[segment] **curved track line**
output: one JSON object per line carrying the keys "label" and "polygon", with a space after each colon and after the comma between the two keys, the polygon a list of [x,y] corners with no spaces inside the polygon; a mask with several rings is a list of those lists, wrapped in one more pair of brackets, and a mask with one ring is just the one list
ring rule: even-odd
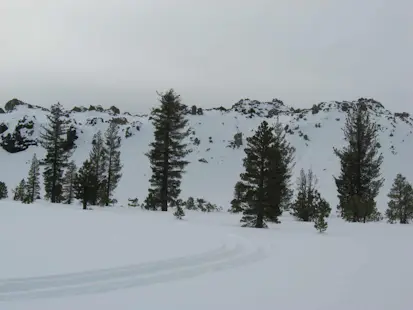
{"label": "curved track line", "polygon": [[259,248],[250,253],[243,245],[237,243],[234,248],[228,250],[225,246],[212,251],[208,252],[201,257],[201,254],[174,259],[124,267],[87,272],[80,275],[80,273],[23,279],[7,280],[1,284],[0,301],[22,300],[38,298],[62,297],[83,294],[88,294],[101,293],[116,290],[149,285],[157,283],[165,283],[198,276],[210,272],[215,272],[237,267],[258,261],[266,257],[266,252]]}

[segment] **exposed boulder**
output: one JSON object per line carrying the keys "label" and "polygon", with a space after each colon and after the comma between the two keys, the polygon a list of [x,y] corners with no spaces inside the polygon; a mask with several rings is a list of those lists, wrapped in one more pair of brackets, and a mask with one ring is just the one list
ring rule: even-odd
{"label": "exposed boulder", "polygon": [[128,124],[128,120],[124,117],[114,117],[116,118],[112,118],[111,121],[112,122],[118,125],[123,125]]}
{"label": "exposed boulder", "polygon": [[2,134],[8,130],[8,126],[6,124],[2,123],[0,125],[0,134]]}
{"label": "exposed boulder", "polygon": [[0,107],[0,114],[4,114],[5,112],[2,107],[1,109]]}
{"label": "exposed boulder", "polygon": [[23,102],[15,98],[9,101],[5,104],[5,110],[9,112],[10,111],[14,110],[16,106],[21,105],[25,105],[27,104]]}
{"label": "exposed boulder", "polygon": [[111,106],[110,109],[115,115],[120,114],[120,110],[116,107],[115,106]]}

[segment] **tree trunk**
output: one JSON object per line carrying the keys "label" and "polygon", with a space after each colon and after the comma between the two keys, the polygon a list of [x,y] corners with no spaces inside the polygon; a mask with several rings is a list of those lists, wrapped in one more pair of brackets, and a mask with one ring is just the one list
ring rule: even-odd
{"label": "tree trunk", "polygon": [[83,203],[83,210],[87,210],[88,194],[88,188],[86,187],[84,187],[83,194],[84,192]]}
{"label": "tree trunk", "polygon": [[111,170],[112,156],[109,157],[108,168],[108,175],[106,191],[105,204],[105,206],[109,206],[110,189],[112,169]]}
{"label": "tree trunk", "polygon": [[[163,176],[161,192],[161,210],[165,212],[168,210],[168,181],[169,159],[169,123],[166,126],[164,141],[164,151],[163,172]],[[169,122],[169,120],[170,119],[166,120]]]}

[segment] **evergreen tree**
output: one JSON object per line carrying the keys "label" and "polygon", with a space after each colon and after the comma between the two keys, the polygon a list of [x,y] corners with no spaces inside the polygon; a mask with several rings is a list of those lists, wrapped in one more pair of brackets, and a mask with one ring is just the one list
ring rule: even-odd
{"label": "evergreen tree", "polygon": [[151,117],[153,121],[154,129],[154,142],[150,143],[151,150],[146,154],[149,158],[152,171],[152,176],[150,180],[150,186],[148,196],[151,196],[151,201],[153,205],[147,207],[154,210],[168,211],[168,204],[173,205],[179,197],[181,191],[180,188],[182,175],[188,162],[184,159],[189,152],[187,145],[183,140],[189,135],[189,130],[187,129],[186,106],[182,104],[178,95],[172,89],[161,95],[160,101],[161,105],[152,110]]}
{"label": "evergreen tree", "polygon": [[71,161],[68,166],[65,174],[63,180],[63,195],[64,203],[67,204],[71,204],[73,201],[75,194],[74,190],[74,186],[76,179],[76,173],[77,169],[76,165],[74,161]]}
{"label": "evergreen tree", "polygon": [[189,197],[187,200],[186,204],[186,208],[189,210],[195,210],[197,209],[195,203],[195,201],[193,197]]}
{"label": "evergreen tree", "polygon": [[28,175],[27,181],[25,185],[25,197],[24,201],[27,203],[33,203],[36,199],[40,198],[40,165],[38,160],[36,154],[34,154],[32,159],[31,164]]}
{"label": "evergreen tree", "polygon": [[334,148],[334,152],[340,160],[341,170],[339,177],[334,177],[338,192],[339,204],[337,208],[341,217],[347,221],[358,222],[374,221],[380,219],[380,214],[377,209],[375,200],[384,181],[380,173],[380,169],[383,159],[382,154],[379,154],[378,131],[378,127],[370,118],[369,113],[365,104],[361,102],[351,110],[349,110],[343,131],[347,145],[341,150]]}
{"label": "evergreen tree", "polygon": [[120,159],[120,154],[121,138],[119,135],[119,129],[115,122],[111,122],[105,134],[105,142],[107,153],[106,180],[104,184],[103,202],[107,207],[112,200],[113,193],[117,186],[122,175],[121,171],[122,165]]}
{"label": "evergreen tree", "polygon": [[89,197],[89,203],[92,205],[102,204],[104,199],[102,196],[104,192],[104,188],[105,174],[107,166],[107,150],[104,145],[104,141],[102,136],[102,132],[100,130],[93,136],[93,146],[91,151],[89,155],[89,162],[92,167],[92,173],[96,181],[96,186],[93,187],[88,195]]}
{"label": "evergreen tree", "polygon": [[297,181],[297,196],[293,204],[292,204],[290,213],[299,220],[307,222],[313,221],[315,213],[315,198],[318,193],[316,189],[316,185],[318,181],[316,177],[311,169],[306,174],[304,170],[305,169],[301,169],[299,177]]}
{"label": "evergreen tree", "polygon": [[86,210],[88,204],[91,200],[91,196],[96,193],[97,182],[96,177],[95,167],[91,164],[89,160],[86,160],[82,166],[76,174],[74,186],[75,197],[80,200],[81,200],[84,210]]}
{"label": "evergreen tree", "polygon": [[66,143],[65,138],[67,131],[67,127],[62,119],[64,115],[60,104],[59,103],[52,106],[50,115],[47,116],[49,122],[47,127],[43,127],[44,132],[41,135],[41,144],[46,150],[46,157],[44,161],[45,167],[43,175],[44,176],[45,194],[45,199],[50,199],[52,203],[59,203],[62,198],[62,187],[63,169],[67,166],[68,160],[71,154],[69,150],[65,147]]}
{"label": "evergreen tree", "polygon": [[285,185],[287,184],[285,177],[286,172],[285,157],[285,149],[282,148],[280,142],[274,134],[274,128],[269,126],[267,122],[263,121],[253,136],[246,139],[248,144],[245,150],[246,156],[243,162],[245,172],[240,175],[243,189],[245,190],[241,201],[245,206],[243,209],[243,216],[241,220],[244,226],[260,228],[267,227],[265,221],[279,222],[277,217],[282,214],[281,207],[282,203],[285,198],[281,196],[286,193]]}
{"label": "evergreen tree", "polygon": [[196,201],[197,202],[196,209],[200,211],[205,212],[206,210],[206,206],[205,206],[207,202],[206,201],[205,199],[201,198],[197,198]]}
{"label": "evergreen tree", "polygon": [[398,174],[395,179],[391,189],[388,195],[390,199],[386,213],[387,218],[389,223],[393,223],[398,220],[402,224],[408,224],[413,217],[413,190],[412,186],[402,174]]}
{"label": "evergreen tree", "polygon": [[6,184],[4,182],[0,182],[0,199],[3,199],[8,197],[8,190]]}
{"label": "evergreen tree", "polygon": [[[271,169],[273,177],[270,180],[272,184],[268,193],[273,196],[274,201],[281,211],[288,211],[290,207],[292,196],[293,198],[293,192],[291,184],[292,172],[295,165],[294,160],[295,148],[287,141],[285,132],[282,125],[277,118],[277,121],[274,127],[274,159],[271,161],[272,165]],[[273,221],[278,222],[277,217],[279,216],[276,216]]]}
{"label": "evergreen tree", "polygon": [[18,185],[13,191],[14,197],[13,195],[13,200],[18,201],[22,201],[22,203],[25,199],[26,194],[25,191],[26,187],[26,183],[25,179],[22,179]]}
{"label": "evergreen tree", "polygon": [[176,204],[176,209],[174,213],[173,214],[177,219],[181,220],[185,215],[184,211],[182,207],[183,204],[181,199],[178,199],[175,204]]}
{"label": "evergreen tree", "polygon": [[245,190],[243,183],[239,181],[239,182],[236,183],[234,189],[234,197],[232,201],[231,202],[231,206],[229,210],[230,213],[238,213],[243,212],[244,207],[243,202],[243,198],[245,194]]}
{"label": "evergreen tree", "polygon": [[314,227],[321,233],[327,230],[328,224],[326,220],[330,214],[331,210],[331,208],[328,202],[322,198],[321,197],[319,193],[317,191],[315,198],[316,201],[315,206],[315,210]]}

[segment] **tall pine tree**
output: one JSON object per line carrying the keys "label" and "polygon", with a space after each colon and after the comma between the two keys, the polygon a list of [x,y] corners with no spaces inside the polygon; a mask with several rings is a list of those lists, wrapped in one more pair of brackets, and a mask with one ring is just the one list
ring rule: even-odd
{"label": "tall pine tree", "polygon": [[45,192],[45,198],[50,199],[52,203],[59,203],[62,199],[62,187],[63,169],[67,166],[69,158],[71,154],[69,150],[65,147],[66,143],[65,138],[67,131],[67,127],[63,120],[63,111],[61,105],[58,103],[51,107],[50,115],[47,116],[49,122],[47,126],[42,128],[44,130],[41,134],[41,144],[46,150],[46,157],[44,160],[45,169],[43,174],[44,178]]}
{"label": "tall pine tree", "polygon": [[383,159],[382,154],[379,154],[378,131],[377,125],[370,119],[370,115],[367,107],[365,103],[359,102],[353,109],[348,112],[344,129],[344,134],[347,145],[341,150],[334,148],[334,152],[340,160],[341,172],[339,176],[334,178],[338,192],[339,204],[337,208],[342,218],[347,221],[356,222],[361,222],[374,221],[380,219],[380,214],[377,209],[375,200],[384,181],[380,173],[380,169]]}
{"label": "tall pine tree", "polygon": [[[273,196],[275,202],[281,211],[285,211],[289,210],[293,193],[292,187],[291,185],[292,171],[295,165],[294,160],[295,148],[287,141],[285,132],[282,125],[277,118],[277,121],[274,127],[274,155],[271,168],[273,177],[271,179],[271,189],[268,194]],[[273,221],[278,222],[277,217]]]}
{"label": "tall pine tree", "polygon": [[120,159],[120,154],[121,138],[119,135],[119,130],[117,125],[115,122],[111,122],[105,134],[105,144],[107,152],[106,180],[105,186],[102,199],[103,199],[103,202],[107,207],[112,200],[113,193],[117,186],[122,175],[121,171],[122,169],[122,165]]}
{"label": "tall pine tree", "polygon": [[402,174],[398,174],[395,179],[391,189],[388,195],[390,199],[386,213],[387,218],[389,223],[393,223],[398,220],[402,224],[408,224],[413,217],[413,187]]}
{"label": "tall pine tree", "polygon": [[71,204],[73,201],[75,195],[74,190],[74,186],[76,179],[76,175],[77,169],[76,165],[74,161],[71,161],[68,166],[63,179],[63,195],[64,203],[67,204]]}
{"label": "tall pine tree", "polygon": [[103,204],[103,195],[105,182],[105,175],[107,164],[107,151],[105,147],[102,132],[98,131],[93,138],[93,146],[89,156],[89,162],[92,167],[92,172],[96,180],[96,185],[93,189],[89,194],[89,201],[92,205]]}
{"label": "tall pine tree", "polygon": [[154,129],[154,142],[150,143],[151,150],[146,154],[149,158],[152,171],[152,176],[150,179],[150,186],[147,201],[151,201],[152,205],[149,206],[145,204],[145,207],[156,210],[168,211],[168,206],[175,207],[181,191],[180,187],[182,175],[186,166],[189,162],[184,159],[189,152],[187,145],[183,140],[188,136],[189,132],[187,125],[188,121],[186,117],[186,106],[182,104],[179,96],[172,89],[160,95],[160,106],[152,110],[151,117],[153,121]]}
{"label": "tall pine tree", "polygon": [[284,199],[281,194],[286,193],[284,186],[287,184],[285,178],[286,167],[284,166],[285,154],[280,146],[279,142],[274,134],[274,128],[269,126],[267,122],[263,121],[253,136],[247,138],[247,146],[245,149],[246,156],[243,162],[245,172],[240,175],[242,186],[239,183],[238,187],[243,189],[244,193],[240,198],[243,206],[243,216],[241,220],[244,226],[260,228],[268,227],[265,221],[279,222],[278,217],[282,212],[281,206]]}
{"label": "tall pine tree", "polygon": [[39,162],[35,154],[34,153],[31,163],[30,169],[28,175],[27,181],[25,185],[25,199],[24,199],[26,203],[32,203],[37,199],[40,197],[40,167]]}

